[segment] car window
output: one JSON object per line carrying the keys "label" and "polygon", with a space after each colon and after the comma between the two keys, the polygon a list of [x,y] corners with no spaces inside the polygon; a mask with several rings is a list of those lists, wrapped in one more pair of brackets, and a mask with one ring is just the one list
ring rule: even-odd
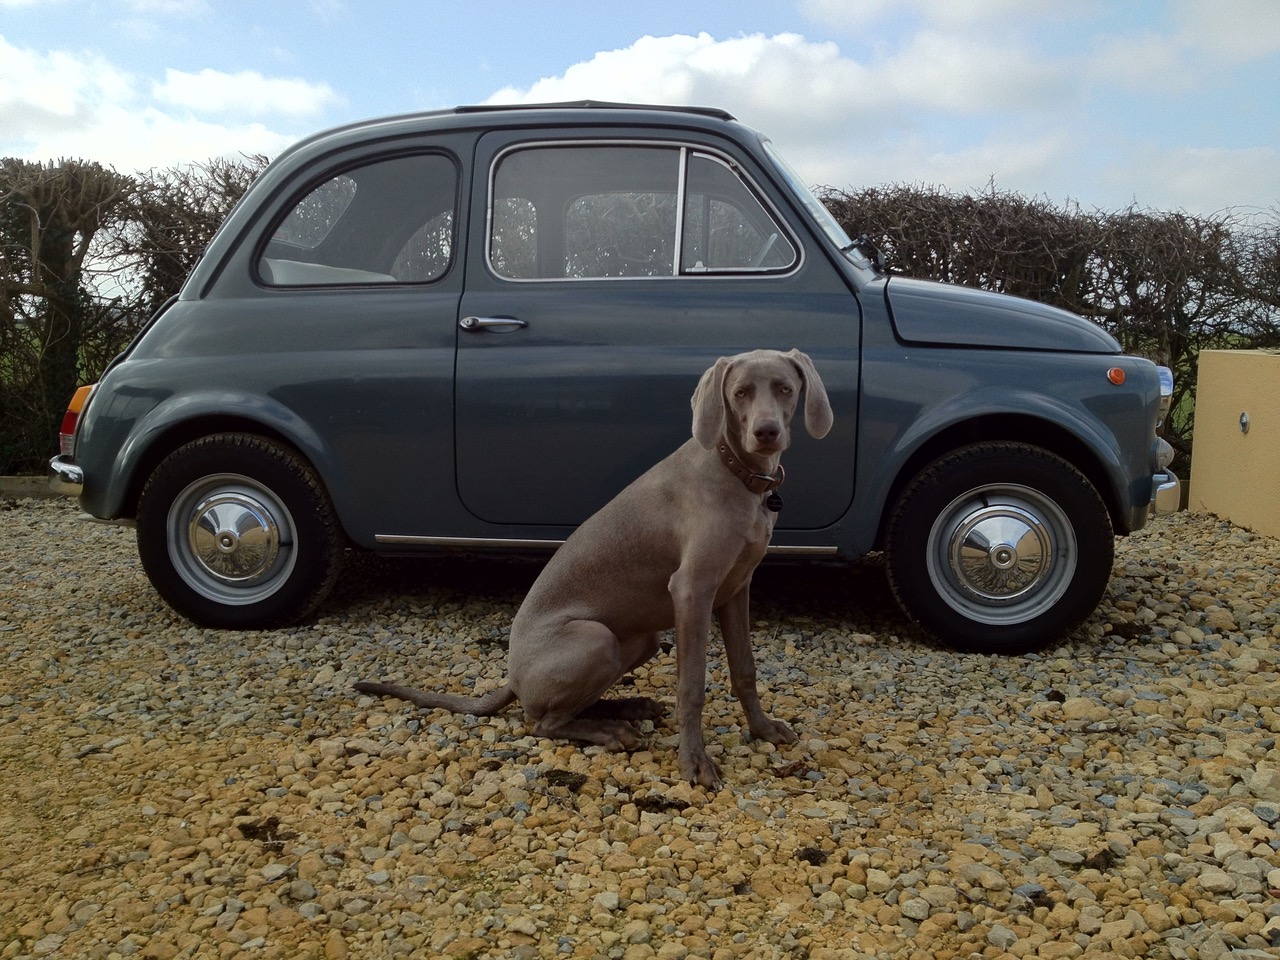
{"label": "car window", "polygon": [[734,171],[722,159],[704,154],[694,154],[689,158],[688,165],[682,256],[682,268],[687,272],[706,272],[786,269],[796,260],[795,248]]}
{"label": "car window", "polygon": [[385,158],[336,173],[298,198],[275,227],[257,262],[261,280],[272,285],[338,285],[430,282],[443,276],[452,261],[458,169],[450,159],[436,153]]}
{"label": "car window", "polygon": [[795,245],[750,188],[728,163],[710,154],[687,147],[620,144],[527,146],[504,153],[497,161],[491,185],[489,253],[491,267],[497,275],[514,280],[666,277],[727,272],[766,273],[790,269],[798,259]]}

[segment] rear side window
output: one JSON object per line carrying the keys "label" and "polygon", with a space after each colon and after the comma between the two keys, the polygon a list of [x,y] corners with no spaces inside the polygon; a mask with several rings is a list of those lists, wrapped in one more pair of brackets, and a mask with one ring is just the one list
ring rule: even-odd
{"label": "rear side window", "polygon": [[507,152],[497,161],[491,185],[489,262],[496,275],[515,280],[676,277],[704,274],[767,274],[787,271],[797,263],[797,248],[775,218],[731,165],[715,155],[687,147],[619,144],[526,147]]}
{"label": "rear side window", "polygon": [[420,283],[435,281],[444,275],[452,263],[458,174],[453,160],[437,153],[385,158],[339,172],[302,193],[276,225],[256,265],[262,282],[276,286]]}

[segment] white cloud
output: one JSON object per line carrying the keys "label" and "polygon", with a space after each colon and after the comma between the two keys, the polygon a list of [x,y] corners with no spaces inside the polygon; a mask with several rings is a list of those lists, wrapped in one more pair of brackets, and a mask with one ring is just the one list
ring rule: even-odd
{"label": "white cloud", "polygon": [[183,17],[193,17],[202,15],[212,12],[207,0],[128,0],[128,6],[134,13],[150,16]]}
{"label": "white cloud", "polygon": [[215,122],[191,116],[176,116],[145,101],[138,79],[96,55],[78,55],[63,51],[41,53],[15,47],[0,36],[0,154],[44,160],[68,157],[89,159],[122,169],[142,169],[203,160],[210,157],[248,153],[276,154],[297,137],[276,132],[259,123],[242,120]]}
{"label": "white cloud", "polygon": [[787,110],[825,109],[831,94],[855,103],[858,97],[855,85],[866,76],[861,66],[841,57],[834,43],[813,44],[792,33],[769,37],[755,35],[720,41],[705,33],[695,36],[643,37],[627,48],[598,53],[592,59],[569,67],[561,76],[541,79],[525,90],[507,86],[489,98],[491,103],[552,101],[586,97],[617,99],[638,102],[722,105],[725,98],[772,113]]}
{"label": "white cloud", "polygon": [[1171,150],[1154,145],[1141,145],[1126,152],[1110,175],[1119,189],[1133,183],[1134,170],[1142,171],[1145,179],[1141,181],[1144,194],[1137,198],[1141,206],[1169,210],[1180,209],[1198,213],[1212,213],[1230,209],[1245,213],[1255,213],[1274,206],[1276,198],[1280,198],[1280,150],[1273,147],[1253,147],[1237,149],[1210,147],[1182,147]]}
{"label": "white cloud", "polygon": [[925,30],[913,36],[894,56],[875,66],[875,83],[887,98],[902,106],[919,107],[951,114],[1020,110],[1060,102],[1069,92],[1066,63],[988,36],[980,38]]}
{"label": "white cloud", "polygon": [[956,192],[984,191],[991,183],[999,190],[1012,190],[1030,196],[1044,196],[1054,202],[1067,201],[1066,187],[1056,180],[1060,161],[1072,148],[1073,140],[1069,133],[1054,131],[1036,135],[997,134],[972,147],[946,152],[941,151],[927,152],[927,144],[919,144],[894,156],[882,157],[881,176],[876,179],[898,182],[928,182]]}
{"label": "white cloud", "polygon": [[842,56],[836,43],[813,43],[796,34],[746,36],[720,41],[706,34],[642,38],[627,48],[598,53],[591,60],[573,65],[560,76],[541,79],[526,89],[504,88],[489,98],[490,103],[546,102],[579,99],[718,106],[778,140],[805,176],[819,178],[831,172],[829,164],[816,162],[807,149],[824,143],[829,152],[832,136],[843,134],[873,118],[892,126],[865,67]]}
{"label": "white cloud", "polygon": [[1172,0],[1173,20],[1178,26],[1177,41],[1196,53],[1206,67],[1247,62],[1280,52],[1280,5],[1271,0],[1217,0],[1212,4],[1205,4],[1199,0]]}
{"label": "white cloud", "polygon": [[259,123],[221,124],[172,116],[152,108],[129,110],[111,106],[98,113],[93,122],[80,130],[42,139],[35,155],[39,157],[79,157],[93,160],[127,171],[199,162],[213,157],[261,154],[273,157],[295,140],[295,135],[278,133]]}
{"label": "white cloud", "polygon": [[133,98],[132,78],[97,56],[78,57],[62,51],[41,54],[12,46],[0,35],[0,129],[30,131],[46,125],[62,129],[85,122],[90,103],[106,101],[127,102]]}
{"label": "white cloud", "polygon": [[[491,96],[490,102],[550,102],[580,98],[720,106],[774,138],[804,178],[811,182],[845,186],[883,166],[877,153],[909,140],[916,144],[906,154],[918,171],[922,156],[937,156],[937,148],[929,145],[929,118],[948,120],[993,111],[1032,111],[1061,103],[1067,95],[1063,66],[1049,64],[1018,50],[997,51],[936,33],[925,33],[887,58],[864,64],[844,55],[834,42],[812,42],[797,34],[751,35],[720,41],[708,35],[645,37],[626,48],[596,54],[592,59],[571,66],[560,76],[541,79],[526,89],[506,88]],[[981,169],[981,182],[1006,171],[1005,163]],[[1003,155],[1004,147],[988,151],[997,160]]]}
{"label": "white cloud", "polygon": [[1126,90],[1183,90],[1194,84],[1196,79],[1184,65],[1184,52],[1170,36],[1149,32],[1140,34],[1109,37],[1101,42],[1091,56],[1086,70],[1091,79],[1100,84],[1115,84]]}
{"label": "white cloud", "polygon": [[1140,33],[1121,33],[1100,37],[1087,69],[1099,81],[1116,83],[1125,89],[1161,93],[1196,89],[1207,78],[1219,77],[1230,68],[1254,62],[1280,53],[1280,5],[1271,0],[1220,0],[1211,7],[1189,0],[1171,0],[1172,15],[1163,24],[1164,30],[1147,29]]}
{"label": "white cloud", "polygon": [[327,83],[314,83],[294,78],[268,78],[255,71],[242,71],[234,74],[206,69],[196,74],[167,68],[165,82],[153,85],[152,94],[160,102],[187,108],[196,113],[228,114],[254,117],[275,114],[298,117],[317,115],[341,100]]}
{"label": "white cloud", "polygon": [[847,31],[864,30],[870,23],[881,29],[887,22],[917,21],[929,27],[952,29],[972,27],[981,32],[989,33],[993,27],[1005,28],[1016,22],[1039,23],[1068,16],[1079,17],[1090,0],[1064,5],[1058,0],[857,0],[799,0],[800,12],[813,21]]}

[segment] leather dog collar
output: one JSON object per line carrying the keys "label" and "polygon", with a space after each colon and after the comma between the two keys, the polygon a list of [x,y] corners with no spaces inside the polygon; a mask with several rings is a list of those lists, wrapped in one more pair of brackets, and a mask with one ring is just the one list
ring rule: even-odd
{"label": "leather dog collar", "polygon": [[746,487],[754,493],[761,494],[772,492],[782,485],[785,479],[785,472],[780,463],[773,475],[766,475],[753,472],[735,455],[726,442],[722,441],[717,444],[717,451],[724,465],[743,482]]}

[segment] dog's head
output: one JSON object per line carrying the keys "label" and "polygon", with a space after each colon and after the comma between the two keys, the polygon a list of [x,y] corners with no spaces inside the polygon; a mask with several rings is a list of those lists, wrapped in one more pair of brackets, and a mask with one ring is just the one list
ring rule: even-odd
{"label": "dog's head", "polygon": [[824,438],[833,424],[833,414],[824,386],[810,358],[798,350],[794,349],[785,353],[773,350],[758,350],[719,359],[702,376],[692,398],[694,438],[705,448],[713,448],[723,433],[728,433],[749,452],[770,455],[780,453],[789,444],[789,425],[800,396],[804,394],[804,419],[807,432],[815,438]]}

